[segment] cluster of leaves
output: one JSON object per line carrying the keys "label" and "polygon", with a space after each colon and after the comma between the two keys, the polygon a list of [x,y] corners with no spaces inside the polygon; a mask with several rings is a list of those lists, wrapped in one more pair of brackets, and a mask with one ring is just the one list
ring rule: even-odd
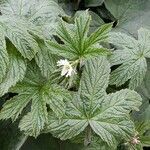
{"label": "cluster of leaves", "polygon": [[[149,100],[150,96],[149,85],[149,78],[150,36],[150,30],[146,27],[149,23],[141,24],[139,14],[145,19],[149,13],[150,0],[146,0],[145,4],[142,0],[128,0],[128,3],[124,0],[119,1],[115,0],[89,0],[85,2],[78,1],[74,4],[69,1],[57,0],[1,0],[0,5],[1,14],[0,21],[0,95],[2,100],[9,92],[16,94],[4,103],[0,112],[0,120],[10,119],[14,123],[12,128],[10,134],[14,134],[13,129],[17,133],[19,140],[16,138],[18,142],[10,142],[9,149],[19,149],[26,140],[28,136],[38,137],[41,133],[51,133],[56,138],[63,140],[69,139],[73,142],[77,143],[77,149],[87,149],[91,150],[100,149],[120,149],[124,148],[135,149],[141,149],[145,146],[150,146],[149,131]],[[61,59],[67,59],[70,63],[75,64],[76,73],[69,77],[61,76],[60,70],[56,63]],[[73,16],[73,5],[75,9],[77,8],[89,8],[95,12],[87,10],[83,11],[77,11]],[[67,16],[64,11],[68,5],[70,6],[66,13],[70,13],[73,17]],[[131,30],[136,21],[138,26]],[[103,23],[109,19],[111,23]],[[118,23],[115,28],[113,22]],[[134,141],[135,137],[140,143]],[[19,128],[20,132],[16,127],[16,123]]]}

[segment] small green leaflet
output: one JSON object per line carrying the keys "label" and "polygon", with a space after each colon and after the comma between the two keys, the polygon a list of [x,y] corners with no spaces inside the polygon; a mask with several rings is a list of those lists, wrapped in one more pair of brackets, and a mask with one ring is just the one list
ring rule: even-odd
{"label": "small green leaflet", "polygon": [[46,46],[44,42],[45,41],[39,40],[38,39],[39,50],[35,57],[35,60],[37,64],[40,68],[42,75],[47,78],[50,78],[51,73],[55,70],[57,66],[56,65],[57,60],[58,62],[59,57],[57,55],[51,54],[49,50]]}
{"label": "small green leaflet", "polygon": [[6,46],[5,37],[2,30],[1,29],[0,27],[0,81],[1,83],[4,76],[5,76],[6,72],[9,62],[8,54],[6,48]]}
{"label": "small green leaflet", "polygon": [[100,27],[94,32],[89,36],[88,36],[90,21],[91,21],[91,17],[88,12],[89,11],[84,11],[80,16],[75,19],[75,24],[68,24],[65,22],[64,21],[60,21],[59,28],[58,26],[57,34],[64,43],[65,44],[59,44],[56,42],[51,41],[47,41],[47,45],[49,48],[51,52],[51,53],[56,54],[59,56],[62,56],[69,59],[73,60],[85,58],[100,55],[105,55],[110,53],[111,52],[107,49],[102,47],[99,43],[102,42],[106,41],[108,37],[108,34],[111,29],[112,24],[107,24],[103,25]]}
{"label": "small green leaflet", "polygon": [[9,62],[6,72],[5,76],[0,84],[0,96],[2,96],[6,93],[7,93],[10,87],[14,86],[17,82],[22,81],[22,79],[23,79],[26,72],[26,62],[20,54],[18,53],[17,52],[13,45],[9,43],[7,46],[8,54],[9,58]]}
{"label": "small green leaflet", "polygon": [[[91,16],[90,26],[89,27],[89,31],[88,35],[89,35],[95,31],[97,30],[95,29],[98,29],[101,25],[106,24],[104,22],[100,17],[100,16],[92,11],[88,11],[90,16]],[[85,11],[81,10],[79,11],[77,11],[74,16],[74,19],[81,16],[82,15],[84,15]]]}
{"label": "small green leaflet", "polygon": [[28,65],[28,69],[25,77],[22,82],[19,82],[15,87],[11,89],[11,92],[14,92],[19,94],[5,103],[1,111],[0,112],[0,119],[6,119],[11,118],[14,122],[18,117],[22,111],[27,105],[32,100],[31,111],[21,119],[19,126],[21,130],[25,131],[26,134],[29,135],[37,137],[47,121],[47,105],[53,110],[58,118],[62,117],[64,113],[65,109],[65,105],[63,101],[65,97],[65,96],[69,94],[61,87],[57,85],[53,84],[52,85],[50,81],[48,81],[40,75],[40,72],[36,65],[35,66],[33,62],[32,65]]}
{"label": "small green leaflet", "polygon": [[129,112],[132,110],[138,110],[138,108],[141,104],[141,98],[139,94],[134,91],[127,89],[122,90],[115,93],[109,94],[107,96],[106,90],[108,83],[109,78],[110,68],[109,64],[105,57],[98,57],[87,61],[83,72],[80,84],[79,91],[69,98],[68,96],[66,111],[65,115],[60,119],[56,118],[55,114],[49,114],[48,118],[48,122],[45,128],[45,132],[51,132],[55,136],[63,140],[69,139],[76,136],[82,132],[89,125],[92,130],[105,142],[110,146],[114,145],[116,137],[128,139],[132,135],[134,131],[134,126],[133,122],[129,118]]}
{"label": "small green leaflet", "polygon": [[129,88],[132,89],[134,89],[140,85],[141,85],[142,82],[144,77],[147,70],[147,65],[146,58],[150,58],[150,46],[149,42],[150,38],[150,31],[147,29],[142,28],[138,30],[138,40],[134,39],[134,38],[127,35],[123,33],[116,32],[112,32],[110,35],[110,43],[120,47],[116,50],[115,50],[113,54],[110,58],[111,65],[121,65],[111,73],[110,82],[110,84],[115,84],[118,86],[122,85],[123,84],[127,81],[130,80],[129,84]]}

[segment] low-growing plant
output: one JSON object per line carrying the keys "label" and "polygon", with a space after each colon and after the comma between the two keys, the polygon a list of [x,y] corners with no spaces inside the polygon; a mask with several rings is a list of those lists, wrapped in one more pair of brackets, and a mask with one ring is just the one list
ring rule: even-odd
{"label": "low-growing plant", "polygon": [[[118,21],[114,9],[118,5],[122,8],[125,3],[125,10],[122,14],[129,13],[132,17],[137,15],[132,12],[130,8],[126,8],[125,0],[118,1],[106,0],[93,0],[85,2],[75,2],[75,9],[86,9],[83,11],[78,11],[73,15],[73,5],[70,1],[42,0],[4,0],[0,2],[1,17],[0,21],[0,92],[2,107],[0,111],[0,135],[4,137],[0,141],[0,148],[8,150],[17,150],[21,148],[29,136],[37,137],[47,135],[52,139],[45,144],[50,145],[49,149],[63,149],[68,150],[77,149],[100,150],[143,149],[144,146],[150,146],[149,125],[149,103],[150,93],[148,83],[149,79],[150,35],[150,31],[146,26],[139,28],[135,33],[126,32],[128,25],[122,26],[124,19],[120,24],[115,27],[116,22]],[[142,3],[132,0],[137,2],[136,6],[133,2],[128,1],[128,5],[131,5],[133,10],[138,10],[137,6]],[[4,122],[9,129],[7,133],[1,132],[5,127]],[[55,140],[59,142],[60,146],[56,145],[50,146]],[[7,145],[6,143],[5,134],[9,137],[11,137]],[[121,10],[117,8],[119,15]],[[62,141],[66,147],[61,145]],[[70,13],[69,17],[65,12]],[[141,6],[146,9],[146,5]],[[71,6],[69,10],[65,8]],[[11,121],[11,127],[8,126]],[[126,21],[130,18],[126,17]]]}

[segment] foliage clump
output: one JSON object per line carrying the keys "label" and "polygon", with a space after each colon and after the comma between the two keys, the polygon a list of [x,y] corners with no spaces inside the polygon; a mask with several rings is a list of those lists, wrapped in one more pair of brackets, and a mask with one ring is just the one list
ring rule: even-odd
{"label": "foliage clump", "polygon": [[[48,0],[33,0],[21,1],[5,0],[0,2],[1,13],[0,22],[0,95],[6,102],[2,106],[0,112],[0,120],[6,120],[11,119],[14,129],[18,133],[19,142],[10,141],[11,148],[19,149],[27,138],[29,136],[37,137],[44,133],[51,133],[53,141],[56,138],[62,141],[70,140],[72,144],[68,148],[75,144],[80,150],[87,149],[93,150],[100,149],[109,149],[113,150],[125,148],[138,150],[143,148],[143,146],[149,146],[149,120],[147,116],[149,105],[149,88],[145,84],[145,80],[148,81],[150,49],[150,31],[145,26],[132,33],[128,26],[133,24],[128,14],[132,17],[138,17],[134,12],[138,12],[140,1],[136,5],[132,2],[128,1],[123,8],[125,0],[117,1],[108,0],[90,1],[84,3],[84,9],[90,7],[90,10],[79,11],[72,17],[65,14],[65,11],[71,15],[74,11],[71,9],[67,10],[65,6],[72,6],[69,1],[67,4],[62,1]],[[15,93],[12,97],[6,100],[5,96],[10,93]],[[147,10],[147,6],[143,2],[140,9]],[[75,7],[82,7],[81,3],[77,3]],[[115,27],[114,22],[119,24]],[[127,7],[130,4],[132,9]],[[115,11],[118,10],[118,15]],[[140,114],[135,111],[140,111]],[[118,20],[120,18],[120,25]]]}

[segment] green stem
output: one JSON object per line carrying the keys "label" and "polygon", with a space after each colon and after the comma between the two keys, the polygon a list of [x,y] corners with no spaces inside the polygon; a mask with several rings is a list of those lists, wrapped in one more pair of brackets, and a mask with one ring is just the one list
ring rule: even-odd
{"label": "green stem", "polygon": [[18,143],[15,149],[18,150],[20,150],[23,145],[26,141],[28,137],[29,136],[26,136],[22,135],[21,139]]}
{"label": "green stem", "polygon": [[87,126],[85,136],[84,142],[84,146],[87,147],[91,142],[91,137],[92,133],[91,128],[88,124],[88,128]]}

